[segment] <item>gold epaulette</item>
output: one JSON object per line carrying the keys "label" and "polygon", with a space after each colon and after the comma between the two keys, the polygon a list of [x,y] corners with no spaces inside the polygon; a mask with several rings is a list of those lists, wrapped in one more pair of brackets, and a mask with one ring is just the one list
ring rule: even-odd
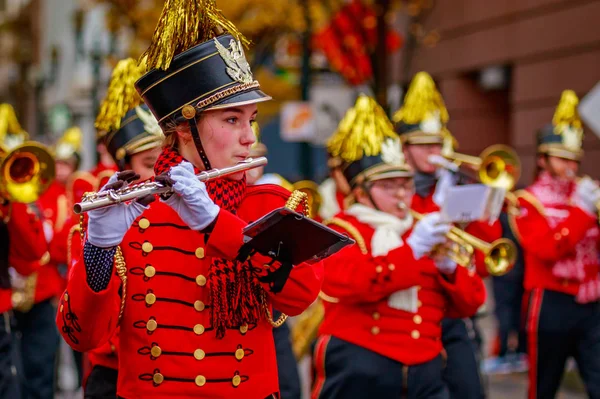
{"label": "gold epaulette", "polygon": [[334,225],[340,227],[350,234],[350,235],[356,242],[362,254],[368,254],[367,246],[363,237],[360,233],[356,227],[355,227],[349,222],[339,218],[334,217],[334,218],[327,220],[322,223],[325,225]]}

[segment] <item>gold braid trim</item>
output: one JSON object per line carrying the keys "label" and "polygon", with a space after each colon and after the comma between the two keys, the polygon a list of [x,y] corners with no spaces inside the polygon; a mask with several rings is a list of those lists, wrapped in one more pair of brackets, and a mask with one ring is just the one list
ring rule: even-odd
{"label": "gold braid trim", "polygon": [[334,225],[342,228],[347,231],[356,242],[362,254],[364,255],[368,254],[367,246],[364,239],[358,230],[349,222],[335,217],[322,223],[327,226],[330,225]]}
{"label": "gold braid trim", "polygon": [[118,318],[119,322],[124,312],[126,298],[127,278],[127,274],[126,276],[127,271],[126,264],[120,246],[118,246],[115,255],[115,262],[117,273],[122,282],[122,291],[121,304]]}
{"label": "gold braid trim", "polygon": [[255,80],[254,82],[240,84],[224,90],[213,95],[203,100],[199,101],[196,105],[197,108],[204,108],[209,105],[221,99],[240,92],[245,91],[250,89],[259,88],[260,86],[259,82]]}

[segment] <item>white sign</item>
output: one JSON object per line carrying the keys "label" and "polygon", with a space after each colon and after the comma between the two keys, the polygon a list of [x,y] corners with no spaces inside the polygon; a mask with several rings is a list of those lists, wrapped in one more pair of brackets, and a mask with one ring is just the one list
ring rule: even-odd
{"label": "white sign", "polygon": [[589,127],[600,139],[600,82],[595,85],[595,86],[581,101],[578,110],[581,118],[588,128]]}
{"label": "white sign", "polygon": [[293,142],[309,142],[313,141],[315,135],[316,129],[315,119],[313,109],[309,102],[288,102],[283,104],[281,111],[281,127],[280,125],[281,136],[284,141]]}
{"label": "white sign", "polygon": [[337,129],[339,123],[346,113],[354,104],[356,97],[356,93],[352,88],[341,83],[337,84],[315,84],[311,89],[310,96],[315,114],[316,126],[316,132],[313,144],[324,145]]}

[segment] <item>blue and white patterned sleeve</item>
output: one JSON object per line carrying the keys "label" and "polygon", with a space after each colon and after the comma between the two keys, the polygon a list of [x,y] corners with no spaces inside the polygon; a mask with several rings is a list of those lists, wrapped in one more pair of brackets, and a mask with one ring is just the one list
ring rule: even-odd
{"label": "blue and white patterned sleeve", "polygon": [[109,284],[112,275],[114,259],[117,247],[107,248],[101,248],[93,245],[86,241],[83,250],[83,255],[87,276],[87,282],[90,288],[95,292],[99,292],[107,288]]}

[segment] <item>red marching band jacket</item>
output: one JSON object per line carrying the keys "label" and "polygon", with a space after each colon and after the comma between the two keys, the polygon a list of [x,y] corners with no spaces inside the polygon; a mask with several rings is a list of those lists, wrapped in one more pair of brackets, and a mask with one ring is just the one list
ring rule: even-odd
{"label": "red marching band jacket", "polygon": [[73,222],[72,212],[69,203],[66,190],[63,186],[55,181],[44,194],[43,193],[38,202],[43,215],[43,222],[47,229],[52,230],[52,237],[48,244],[50,256],[50,262],[40,266],[37,276],[35,288],[35,304],[51,298],[57,297],[62,294],[66,285],[66,279],[59,272],[58,266],[67,264],[67,252],[68,234]]}
{"label": "red marching band jacket", "polygon": [[[425,257],[416,261],[411,249],[406,243],[383,256],[371,256],[371,242],[375,229],[342,212],[330,222],[329,226],[355,239],[357,243],[324,260],[325,270],[323,293],[330,299],[325,304],[325,316],[318,333],[323,337],[333,336],[360,346],[409,366],[423,363],[435,358],[442,351],[441,332],[441,322],[444,317],[454,317],[459,318],[472,316],[485,301],[485,289],[481,278],[474,272],[458,265],[455,274],[449,278],[442,276],[431,259]],[[417,303],[416,312],[390,306],[390,295],[403,290],[410,295],[416,295]],[[319,347],[317,343],[315,364],[320,364]],[[404,242],[410,234],[409,230],[403,237]]]}
{"label": "red marching band jacket", "polygon": [[[499,221],[489,224],[486,222],[481,222],[477,221],[469,223],[465,229],[466,232],[474,236],[487,242],[491,242],[502,237],[502,228]],[[435,185],[427,197],[421,197],[416,194],[413,197],[411,207],[414,210],[420,213],[425,214],[439,211],[440,207],[433,201],[433,195],[435,191]],[[482,278],[486,277],[489,275],[484,262],[484,255],[479,251],[475,251],[474,261],[477,272]]]}
{"label": "red marching band jacket", "polygon": [[[0,216],[7,221],[7,225],[10,243],[9,258],[9,264],[19,273],[25,276],[30,275],[38,269],[42,258],[46,263],[49,258],[48,247],[44,234],[42,222],[27,204],[19,203],[8,203],[4,205],[0,205]],[[0,314],[13,309],[13,291],[10,289],[0,289]]]}
{"label": "red marching band jacket", "polygon": [[[87,284],[85,267],[81,256],[71,270],[66,291],[61,298],[57,318],[59,329],[66,341],[76,350],[87,351],[104,345],[120,327],[118,354],[119,364],[118,395],[128,399],[137,398],[203,397],[208,398],[264,398],[278,390],[277,368],[271,323],[263,316],[256,325],[242,325],[228,329],[223,339],[217,339],[211,321],[208,273],[213,258],[235,259],[243,242],[242,229],[250,222],[285,204],[289,194],[288,190],[272,185],[247,187],[236,216],[222,209],[207,240],[204,234],[190,229],[168,205],[157,201],[135,221],[120,246],[127,271],[126,288],[117,273],[121,265],[116,261],[114,274],[107,289],[95,294]],[[289,315],[298,315],[315,300],[320,290],[323,276],[322,263],[295,265],[281,293],[274,294],[262,283],[270,305]],[[281,264],[257,253],[249,259],[265,273],[274,271]],[[126,290],[123,312],[120,318],[122,290]]]}
{"label": "red marching band jacket", "polygon": [[[566,203],[561,206],[544,206],[528,188],[517,193],[520,210],[519,214],[510,218],[511,224],[523,248],[526,266],[524,284],[526,291],[537,289],[547,289],[577,296],[578,301],[583,303],[600,300],[600,261],[599,257],[600,229],[596,218],[579,208]],[[563,273],[561,267],[578,269],[577,278],[571,278]]]}

